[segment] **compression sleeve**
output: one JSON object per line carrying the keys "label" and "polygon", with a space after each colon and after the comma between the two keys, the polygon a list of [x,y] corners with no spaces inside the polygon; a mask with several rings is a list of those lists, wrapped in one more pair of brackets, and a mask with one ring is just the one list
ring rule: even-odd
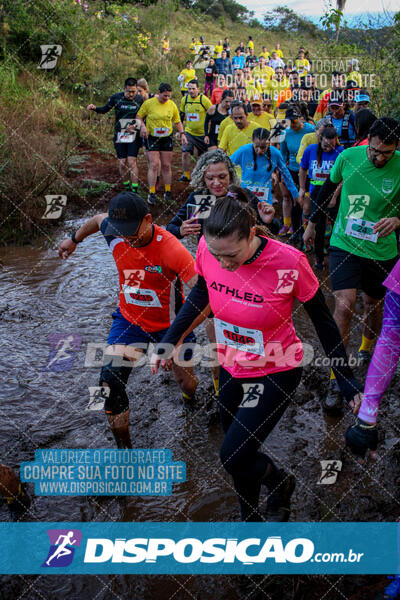
{"label": "compression sleeve", "polygon": [[204,126],[205,136],[209,136],[209,123],[211,119],[211,115],[207,112],[205,117]]}
{"label": "compression sleeve", "polygon": [[96,107],[95,112],[100,114],[104,114],[110,111],[115,105],[114,96],[111,96],[107,101],[107,103],[102,107]]}
{"label": "compression sleeve", "polygon": [[183,334],[207,306],[209,303],[208,289],[205,281],[203,277],[199,275],[197,283],[192,289],[175,319],[167,331],[160,343],[163,344],[170,344],[175,345],[179,340]]}
{"label": "compression sleeve", "polygon": [[379,406],[384,393],[390,382],[395,372],[400,356],[400,295],[392,291],[387,291],[385,298],[385,303],[382,329],[375,347],[374,353],[369,367],[361,406],[359,411],[358,416],[362,420],[372,424],[376,422]]}
{"label": "compression sleeve", "polygon": [[348,402],[358,393],[362,391],[362,386],[354,376],[352,371],[348,364],[348,359],[338,327],[327,305],[322,291],[319,288],[314,297],[303,304],[304,307],[312,321],[320,341],[327,356],[331,359],[337,359],[332,361],[332,366],[336,363],[339,365],[332,367],[338,382],[341,392]]}
{"label": "compression sleeve", "polygon": [[326,215],[326,212],[328,205],[332,198],[339,184],[333,183],[329,176],[323,185],[320,190],[318,195],[316,199],[316,207],[311,215],[310,220],[313,224],[317,223],[318,219],[321,214]]}

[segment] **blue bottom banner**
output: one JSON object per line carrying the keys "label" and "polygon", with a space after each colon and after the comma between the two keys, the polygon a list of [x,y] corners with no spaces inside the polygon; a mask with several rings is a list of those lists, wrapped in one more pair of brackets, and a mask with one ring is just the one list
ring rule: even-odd
{"label": "blue bottom banner", "polygon": [[399,523],[267,523],[245,523],[221,522],[193,523],[123,522],[83,523],[77,522],[9,523],[1,522],[0,527],[0,574],[7,574],[376,574],[399,573]]}

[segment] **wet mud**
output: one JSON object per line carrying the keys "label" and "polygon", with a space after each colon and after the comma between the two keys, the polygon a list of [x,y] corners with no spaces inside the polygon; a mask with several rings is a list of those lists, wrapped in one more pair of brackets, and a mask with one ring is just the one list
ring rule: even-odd
{"label": "wet mud", "polygon": [[[84,366],[88,343],[105,343],[117,301],[118,278],[112,256],[101,234],[86,239],[66,262],[59,260],[54,246],[44,249],[10,247],[0,250],[1,274],[0,324],[2,332],[0,371],[0,461],[17,469],[22,461],[33,460],[35,450],[42,448],[113,448],[114,443],[103,412],[85,411],[89,398],[88,387],[98,385],[99,368]],[[162,521],[238,521],[239,513],[231,480],[220,464],[218,451],[223,437],[218,422],[210,372],[204,366],[195,367],[200,382],[193,407],[184,406],[177,386],[168,372],[152,377],[148,365],[133,369],[128,385],[131,412],[130,423],[134,448],[171,448],[174,460],[184,460],[187,465],[187,482],[175,486],[170,497],[35,497],[25,521]],[[361,466],[343,450],[343,434],[353,419],[348,409],[341,418],[325,418],[319,401],[327,389],[329,369],[312,365],[305,366],[302,380],[293,402],[265,444],[266,451],[281,466],[295,474],[297,483],[292,502],[291,521],[394,521],[399,518],[400,456],[398,415],[400,379],[397,373],[385,397],[379,418],[380,442],[377,461]],[[30,600],[68,598],[156,600],[234,600],[238,599],[315,600],[373,600],[386,583],[382,576],[143,576],[25,576],[1,577],[0,599],[20,598]],[[83,164],[86,178],[104,179],[117,185],[103,197],[93,200],[59,230],[54,239],[56,243],[81,224],[87,216],[107,209],[107,201],[119,188],[114,159],[91,154]],[[53,334],[75,334],[80,336],[80,346],[70,370],[57,373],[46,368],[50,351],[50,339]],[[301,306],[297,306],[294,315],[296,329],[302,340],[312,345],[316,353],[323,354],[309,318]],[[162,203],[153,210],[156,222],[165,225],[186,196],[185,185],[173,181],[175,204],[166,208]],[[342,469],[334,485],[319,485],[321,474],[320,460],[343,460]],[[361,337],[361,298],[353,322],[349,352],[355,356]],[[332,307],[327,268],[318,277]],[[6,505],[0,502],[0,521],[10,519]],[[174,180],[180,175],[179,157],[174,152]],[[199,343],[207,344],[203,326],[196,331]],[[139,169],[145,172],[142,158]],[[265,509],[266,494],[261,503]]]}

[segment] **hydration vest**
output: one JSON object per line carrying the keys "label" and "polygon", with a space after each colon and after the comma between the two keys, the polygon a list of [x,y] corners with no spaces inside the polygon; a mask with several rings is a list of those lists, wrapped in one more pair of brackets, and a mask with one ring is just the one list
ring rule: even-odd
{"label": "hydration vest", "polygon": [[[350,111],[346,111],[343,117],[342,127],[340,136],[339,137],[339,141],[345,145],[350,143],[349,135],[349,131],[350,117],[352,113]],[[328,114],[327,113],[326,117],[331,125],[332,123],[332,115]]]}

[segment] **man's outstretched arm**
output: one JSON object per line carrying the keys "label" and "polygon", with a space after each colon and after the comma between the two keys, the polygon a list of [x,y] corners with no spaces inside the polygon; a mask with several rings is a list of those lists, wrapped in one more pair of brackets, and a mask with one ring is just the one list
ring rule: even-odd
{"label": "man's outstretched arm", "polygon": [[73,233],[71,237],[65,239],[59,244],[58,249],[60,258],[66,260],[72,253],[75,249],[78,243],[82,242],[87,237],[99,231],[102,222],[108,215],[108,213],[102,213],[94,216],[87,221]]}

